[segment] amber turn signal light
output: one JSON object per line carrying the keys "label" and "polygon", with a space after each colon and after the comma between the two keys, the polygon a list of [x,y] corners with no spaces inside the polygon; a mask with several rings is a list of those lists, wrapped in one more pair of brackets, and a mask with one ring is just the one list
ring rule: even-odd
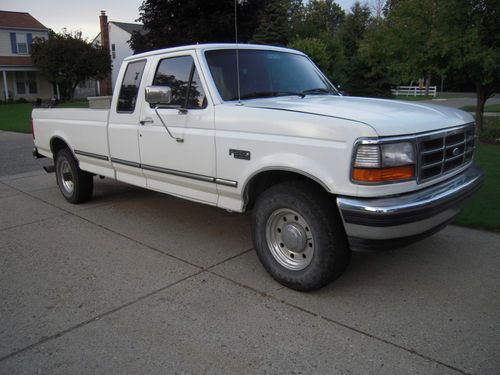
{"label": "amber turn signal light", "polygon": [[401,180],[406,180],[411,179],[415,177],[415,170],[414,165],[408,165],[404,166],[385,168],[354,168],[352,176],[354,181],[361,182],[368,182],[368,183],[392,181]]}

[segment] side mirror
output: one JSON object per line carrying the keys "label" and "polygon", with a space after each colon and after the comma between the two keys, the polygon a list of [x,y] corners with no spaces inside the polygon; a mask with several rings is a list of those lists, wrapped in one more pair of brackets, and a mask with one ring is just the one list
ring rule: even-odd
{"label": "side mirror", "polygon": [[172,92],[170,87],[166,86],[147,86],[145,89],[145,101],[153,105],[170,105],[172,101]]}

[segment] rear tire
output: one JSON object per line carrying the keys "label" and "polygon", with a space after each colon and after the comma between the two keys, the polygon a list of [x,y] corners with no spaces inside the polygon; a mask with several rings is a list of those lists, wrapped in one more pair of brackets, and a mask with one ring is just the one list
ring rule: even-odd
{"label": "rear tire", "polygon": [[92,197],[93,189],[93,175],[80,169],[76,160],[73,156],[70,150],[66,148],[67,149],[62,149],[56,154],[55,163],[56,179],[60,190],[65,199],[69,202],[75,204],[86,202]]}
{"label": "rear tire", "polygon": [[252,229],[254,245],[261,263],[273,278],[283,285],[299,291],[309,291],[321,288],[341,276],[349,264],[351,254],[343,226],[337,209],[328,193],[319,187],[307,182],[298,181],[282,183],[271,187],[259,196],[253,211]]}

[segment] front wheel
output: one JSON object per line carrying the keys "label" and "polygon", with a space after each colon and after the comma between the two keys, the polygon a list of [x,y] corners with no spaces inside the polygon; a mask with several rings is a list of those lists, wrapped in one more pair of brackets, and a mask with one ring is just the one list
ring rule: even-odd
{"label": "front wheel", "polygon": [[282,284],[290,288],[301,291],[308,291],[321,288],[339,277],[347,268],[351,254],[339,214],[327,193],[319,187],[309,183],[296,181],[284,183],[273,186],[260,195],[256,203],[253,213],[253,240],[259,258],[263,265],[273,278]]}
{"label": "front wheel", "polygon": [[80,169],[75,159],[69,149],[62,149],[56,154],[55,163],[56,177],[59,188],[62,194],[67,201],[74,204],[86,202],[91,198],[93,191],[93,175]]}

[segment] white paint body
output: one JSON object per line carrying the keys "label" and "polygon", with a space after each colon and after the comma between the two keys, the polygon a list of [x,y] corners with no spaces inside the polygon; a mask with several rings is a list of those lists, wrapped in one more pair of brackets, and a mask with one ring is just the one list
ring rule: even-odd
{"label": "white paint body", "polygon": [[[240,212],[245,210],[245,189],[251,178],[263,171],[274,170],[293,171],[314,179],[332,194],[356,197],[380,197],[423,189],[459,173],[462,169],[425,183],[418,184],[414,181],[372,186],[355,184],[350,181],[353,146],[358,138],[410,135],[447,128],[472,122],[473,118],[467,113],[459,110],[438,106],[388,100],[337,96],[294,96],[224,102],[221,98],[211,77],[204,55],[205,50],[234,48],[234,45],[213,44],[182,47],[150,52],[126,58],[118,76],[118,83],[122,80],[127,62],[147,59],[134,113],[116,113],[119,90],[115,90],[110,110],[71,109],[34,109],[33,114],[36,146],[41,154],[51,158],[50,140],[56,137],[63,139],[73,152],[82,151],[107,157],[108,161],[76,154],[81,169],[147,188]],[[151,85],[158,61],[163,58],[183,55],[193,55],[208,101],[207,109],[189,111],[184,115],[173,109],[159,109],[160,114],[173,134],[184,139],[182,144],[170,138],[154,112],[144,100],[145,86]],[[237,182],[236,187],[165,173],[113,162],[112,158],[144,165]],[[248,150],[251,154],[251,160],[236,159],[229,154],[229,149]],[[240,45],[240,48],[280,50],[300,54],[300,52],[275,47]],[[147,118],[154,121],[141,127],[140,121]]]}

